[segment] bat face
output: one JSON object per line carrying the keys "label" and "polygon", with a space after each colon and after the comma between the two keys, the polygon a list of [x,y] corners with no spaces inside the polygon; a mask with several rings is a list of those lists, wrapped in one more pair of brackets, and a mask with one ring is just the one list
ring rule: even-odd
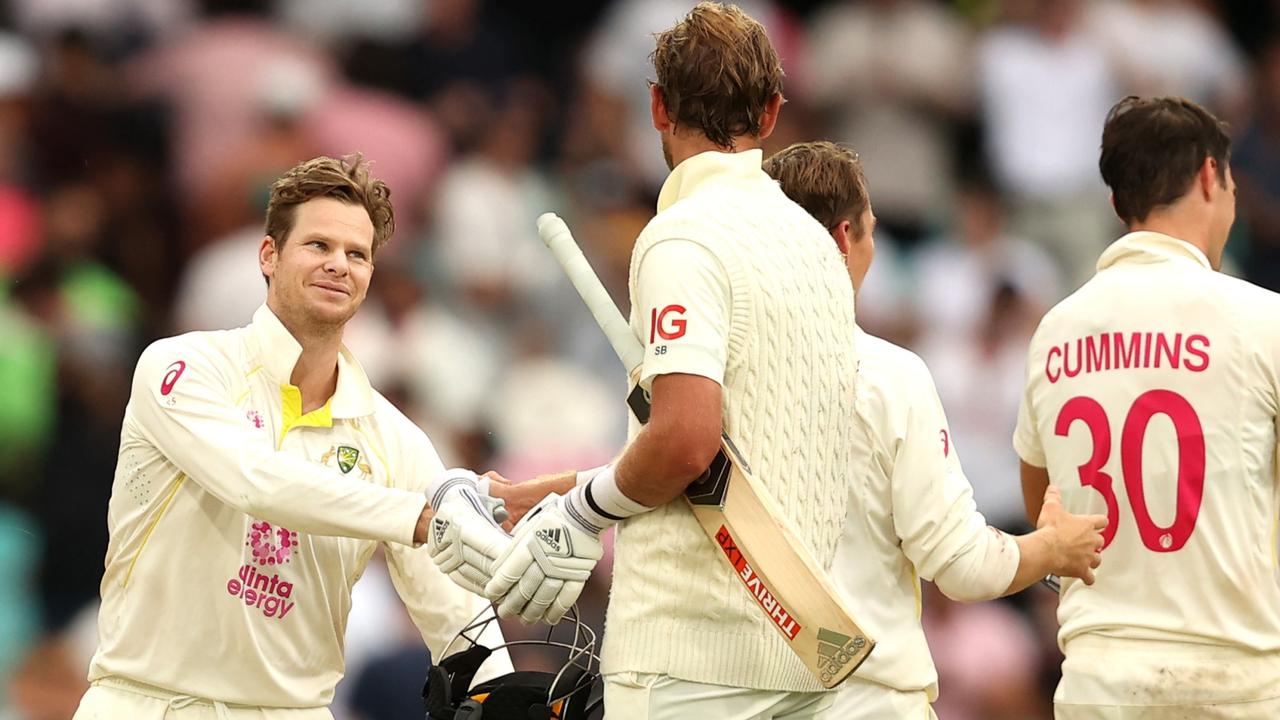
{"label": "bat face", "polygon": [[712,477],[697,502],[687,495],[693,514],[707,535],[714,540],[732,571],[799,658],[825,687],[834,687],[845,680],[869,656],[875,644],[854,621],[824,572],[781,518],[783,513],[762,486],[728,458],[737,452],[730,442],[724,445],[709,473]]}

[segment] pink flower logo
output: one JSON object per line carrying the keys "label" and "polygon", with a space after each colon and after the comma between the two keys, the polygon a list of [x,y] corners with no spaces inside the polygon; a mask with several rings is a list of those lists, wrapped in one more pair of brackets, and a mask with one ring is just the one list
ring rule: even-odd
{"label": "pink flower logo", "polygon": [[284,528],[275,528],[267,521],[257,521],[252,523],[245,544],[251,548],[253,559],[260,566],[285,564],[290,561],[294,549],[298,546],[297,533]]}

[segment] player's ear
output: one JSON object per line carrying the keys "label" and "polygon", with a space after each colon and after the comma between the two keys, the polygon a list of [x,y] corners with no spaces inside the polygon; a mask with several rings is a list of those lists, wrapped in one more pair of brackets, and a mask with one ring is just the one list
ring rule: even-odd
{"label": "player's ear", "polygon": [[259,257],[260,269],[265,278],[269,278],[273,275],[278,256],[274,239],[271,235],[265,235],[261,241],[259,251]]}
{"label": "player's ear", "polygon": [[1198,185],[1204,200],[1211,201],[1213,197],[1214,188],[1221,185],[1218,179],[1218,165],[1216,160],[1212,157],[1206,157],[1202,163],[1197,175]]}
{"label": "player's ear", "polygon": [[1121,216],[1116,206],[1115,196],[1114,193],[1110,193],[1108,197],[1109,203],[1112,208],[1113,212],[1119,220],[1127,226],[1128,224],[1128,220]]}
{"label": "player's ear", "polygon": [[772,132],[776,124],[784,99],[781,93],[776,93],[767,101],[761,117],[761,128],[759,136],[760,140],[766,139]]}
{"label": "player's ear", "polygon": [[848,256],[853,242],[853,230],[851,221],[846,219],[841,221],[829,230],[842,256]]}
{"label": "player's ear", "polygon": [[665,132],[673,127],[661,88],[657,83],[650,82],[649,87],[651,98],[651,116],[654,129],[660,132]]}

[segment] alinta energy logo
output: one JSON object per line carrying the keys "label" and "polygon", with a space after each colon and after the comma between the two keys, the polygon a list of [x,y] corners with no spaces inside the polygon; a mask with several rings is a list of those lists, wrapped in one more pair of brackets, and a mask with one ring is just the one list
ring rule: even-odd
{"label": "alinta energy logo", "polygon": [[271,524],[264,521],[259,521],[251,524],[250,531],[247,536],[245,545],[251,547],[254,561],[259,565],[275,565],[289,563],[294,549],[298,546],[297,533],[284,528],[274,528]]}
{"label": "alinta energy logo", "polygon": [[284,528],[276,528],[264,521],[254,521],[250,526],[245,545],[251,549],[251,561],[243,564],[239,569],[236,576],[229,579],[226,586],[228,594],[242,600],[246,606],[261,610],[265,617],[283,619],[297,604],[291,600],[293,583],[281,579],[279,574],[268,575],[257,568],[283,565],[290,562],[293,553],[298,546],[297,533]]}

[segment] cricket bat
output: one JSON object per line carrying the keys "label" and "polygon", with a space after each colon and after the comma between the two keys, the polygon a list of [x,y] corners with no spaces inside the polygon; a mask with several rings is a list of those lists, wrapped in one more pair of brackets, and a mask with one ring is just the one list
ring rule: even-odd
{"label": "cricket bat", "polygon": [[[729,437],[722,434],[721,449],[703,475],[686,489],[685,496],[697,520],[722,557],[798,657],[825,687],[834,687],[846,679],[869,655],[875,644],[859,627],[824,572],[785,520],[779,505],[752,475],[748,464]],[[563,220],[553,213],[545,213],[537,219],[538,232],[591,312],[632,379],[636,378],[646,351],[588,263]],[[650,405],[644,392],[637,384],[629,395],[628,404],[639,422],[648,422]]]}

